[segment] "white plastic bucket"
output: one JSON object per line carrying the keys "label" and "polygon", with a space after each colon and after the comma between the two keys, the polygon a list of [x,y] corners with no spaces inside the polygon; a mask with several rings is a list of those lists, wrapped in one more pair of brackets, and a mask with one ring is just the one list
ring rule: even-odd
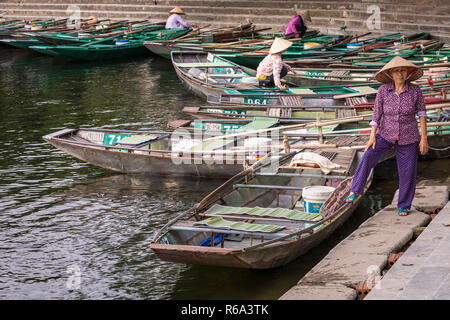
{"label": "white plastic bucket", "polygon": [[310,186],[308,187],[304,187],[302,193],[303,198],[304,202],[304,206],[305,212],[314,213],[319,213],[321,207],[335,189],[334,187],[322,186]]}

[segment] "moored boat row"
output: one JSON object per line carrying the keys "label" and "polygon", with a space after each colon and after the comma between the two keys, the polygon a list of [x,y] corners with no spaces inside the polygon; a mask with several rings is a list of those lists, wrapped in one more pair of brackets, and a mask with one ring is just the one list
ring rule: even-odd
{"label": "moored boat row", "polygon": [[[135,49],[138,56],[156,46],[163,57],[169,55],[175,71],[184,85],[211,105],[184,106],[183,112],[196,119],[170,121],[168,131],[127,130],[99,128],[68,128],[43,136],[44,140],[66,153],[86,162],[120,173],[230,178],[200,202],[195,208],[171,221],[154,236],[150,248],[162,259],[175,262],[246,268],[274,268],[285,264],[297,258],[331,235],[356,209],[364,194],[359,195],[353,203],[344,203],[354,172],[367,142],[373,105],[380,83],[374,80],[374,70],[396,56],[401,56],[417,63],[424,72],[424,77],[415,81],[425,96],[429,125],[427,134],[431,149],[429,155],[449,157],[450,120],[447,113],[450,105],[446,95],[449,88],[448,49],[424,33],[407,35],[393,34],[382,37],[325,35],[310,30],[303,38],[293,40],[294,45],[282,56],[296,72],[284,78],[287,89],[261,88],[254,69],[264,57],[277,34],[255,35],[259,30],[251,26],[238,30],[218,30],[209,34],[198,29],[166,29],[160,24],[122,22],[108,27],[86,29],[85,34],[43,29],[27,33],[19,27],[8,29],[3,41],[54,56],[83,60],[100,60],[130,56]],[[307,196],[312,189],[324,196],[321,201],[313,201]],[[370,178],[364,191],[370,187]]]}

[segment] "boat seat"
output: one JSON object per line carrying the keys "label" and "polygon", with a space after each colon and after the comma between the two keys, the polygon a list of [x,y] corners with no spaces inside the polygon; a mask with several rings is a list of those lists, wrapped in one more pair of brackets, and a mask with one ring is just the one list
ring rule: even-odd
{"label": "boat seat", "polygon": [[137,135],[136,135],[131,135],[133,136],[126,137],[122,139],[114,145],[117,146],[123,146],[130,147],[128,146],[138,147],[138,148],[146,145],[160,138],[160,136]]}
{"label": "boat seat", "polygon": [[209,232],[230,234],[237,235],[249,236],[258,237],[264,237],[264,239],[268,239],[281,237],[286,236],[297,231],[297,229],[287,229],[289,228],[282,229],[283,231],[279,230],[272,232],[265,232],[246,230],[229,229],[220,227],[210,226],[193,226],[192,222],[186,223],[180,223],[180,222],[175,225],[170,226],[168,230],[175,231],[180,231],[203,232]]}
{"label": "boat seat", "polygon": [[[269,128],[277,124],[278,120],[277,118],[261,117],[255,117],[251,122],[244,126],[239,129],[239,131],[244,132],[256,130]],[[227,139],[225,134],[223,139],[216,139],[208,141],[202,142],[202,143],[191,148],[190,151],[213,151],[222,148],[231,143],[234,143],[234,139]]]}
{"label": "boat seat", "polygon": [[302,187],[288,186],[268,185],[256,184],[257,185],[247,184],[235,184],[234,187],[236,189],[244,188],[259,189],[270,189],[277,190],[275,189],[282,190],[303,190],[303,188]]}
{"label": "boat seat", "polygon": [[234,66],[233,65],[229,63],[219,62],[194,62],[192,63],[176,63],[176,67],[177,66],[181,68],[210,68],[208,67],[215,68],[225,68],[229,67],[231,68]]}
{"label": "boat seat", "polygon": [[323,218],[320,214],[288,209],[282,208],[273,208],[251,207],[239,207],[225,206],[216,204],[207,210],[206,214],[215,215],[246,215],[262,217],[284,218],[294,220],[313,222],[319,221]]}
{"label": "boat seat", "polygon": [[247,75],[243,74],[208,74],[208,77],[221,78],[244,78],[248,77]]}
{"label": "boat seat", "polygon": [[193,224],[193,226],[201,227],[205,226],[211,228],[227,230],[253,232],[269,233],[276,232],[285,228],[284,226],[272,225],[251,223],[230,221],[223,219],[223,217],[211,217],[204,220],[199,221]]}
{"label": "boat seat", "polygon": [[277,124],[278,124],[279,120],[278,118],[270,117],[254,117],[252,121],[239,129],[239,130],[244,132],[257,130],[270,128]]}
{"label": "boat seat", "polygon": [[289,88],[289,92],[290,91],[295,94],[302,94],[306,95],[306,94],[310,95],[314,95],[317,93],[312,90],[308,88]]}

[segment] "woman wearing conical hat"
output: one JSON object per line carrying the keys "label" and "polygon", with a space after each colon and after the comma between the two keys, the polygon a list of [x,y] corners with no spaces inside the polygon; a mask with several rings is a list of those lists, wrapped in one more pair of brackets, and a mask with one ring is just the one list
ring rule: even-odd
{"label": "woman wearing conical hat", "polygon": [[[428,151],[426,116],[426,109],[421,90],[418,86],[409,82],[419,79],[423,74],[422,70],[408,61],[400,57],[395,57],[374,75],[377,80],[385,84],[380,87],[376,96],[373,115],[370,124],[372,129],[369,140],[365,148],[365,152],[355,172],[350,195],[346,199],[347,203],[353,201],[358,194],[362,194],[369,174],[381,158],[394,146],[398,170],[399,181],[398,214],[402,216],[407,216],[415,193],[418,151],[424,156]],[[420,135],[415,115],[419,115],[421,131]]]}
{"label": "woman wearing conical hat", "polygon": [[194,26],[182,19],[181,15],[185,14],[181,8],[177,6],[170,11],[169,10],[170,15],[166,23],[165,29],[178,29],[191,28]]}
{"label": "woman wearing conical hat", "polygon": [[285,29],[285,34],[287,38],[294,38],[303,37],[307,29],[306,24],[305,26],[305,21],[311,22],[311,18],[308,10],[296,10],[296,14],[294,16],[288,23]]}
{"label": "woman wearing conical hat", "polygon": [[271,88],[277,86],[281,90],[286,90],[286,87],[281,84],[281,78],[287,75],[288,71],[295,72],[291,67],[282,61],[282,53],[288,50],[288,48],[293,44],[290,41],[279,38],[275,38],[275,39],[269,51],[269,54],[262,60],[258,66],[257,71],[257,77],[259,81],[259,86]]}

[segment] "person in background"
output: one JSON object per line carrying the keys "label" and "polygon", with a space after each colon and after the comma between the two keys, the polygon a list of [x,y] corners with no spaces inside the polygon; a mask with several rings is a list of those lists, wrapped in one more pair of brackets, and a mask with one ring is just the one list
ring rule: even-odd
{"label": "person in background", "polygon": [[196,25],[192,25],[188,22],[187,22],[180,16],[185,14],[181,8],[177,6],[170,11],[169,10],[170,15],[168,19],[167,20],[165,28],[168,29],[184,29],[196,27]]}
{"label": "person in background", "polygon": [[[366,145],[364,154],[355,172],[350,195],[346,198],[346,202],[352,202],[356,196],[362,194],[369,174],[381,158],[393,147],[395,151],[399,180],[398,215],[403,216],[408,215],[415,193],[417,169],[418,148],[423,156],[428,152],[426,113],[425,102],[420,87],[409,82],[419,79],[423,74],[422,70],[407,60],[397,56],[384,66],[375,76],[376,80],[385,84],[380,87],[376,96],[373,115],[370,124],[372,129],[369,140]],[[416,119],[416,113],[419,119],[421,131],[420,136]]]}
{"label": "person in background", "polygon": [[257,71],[257,78],[259,81],[259,86],[262,87],[272,88],[272,87],[276,86],[282,91],[287,90],[285,86],[281,84],[281,78],[287,75],[288,71],[292,71],[295,75],[297,73],[288,65],[282,61],[282,53],[288,50],[292,43],[293,42],[279,38],[275,38],[275,39],[269,51],[269,54],[262,60],[258,66]]}
{"label": "person in background", "polygon": [[294,38],[303,37],[307,29],[306,24],[305,26],[305,21],[311,22],[311,18],[308,10],[296,10],[297,14],[289,21],[285,29],[285,34],[286,38]]}

